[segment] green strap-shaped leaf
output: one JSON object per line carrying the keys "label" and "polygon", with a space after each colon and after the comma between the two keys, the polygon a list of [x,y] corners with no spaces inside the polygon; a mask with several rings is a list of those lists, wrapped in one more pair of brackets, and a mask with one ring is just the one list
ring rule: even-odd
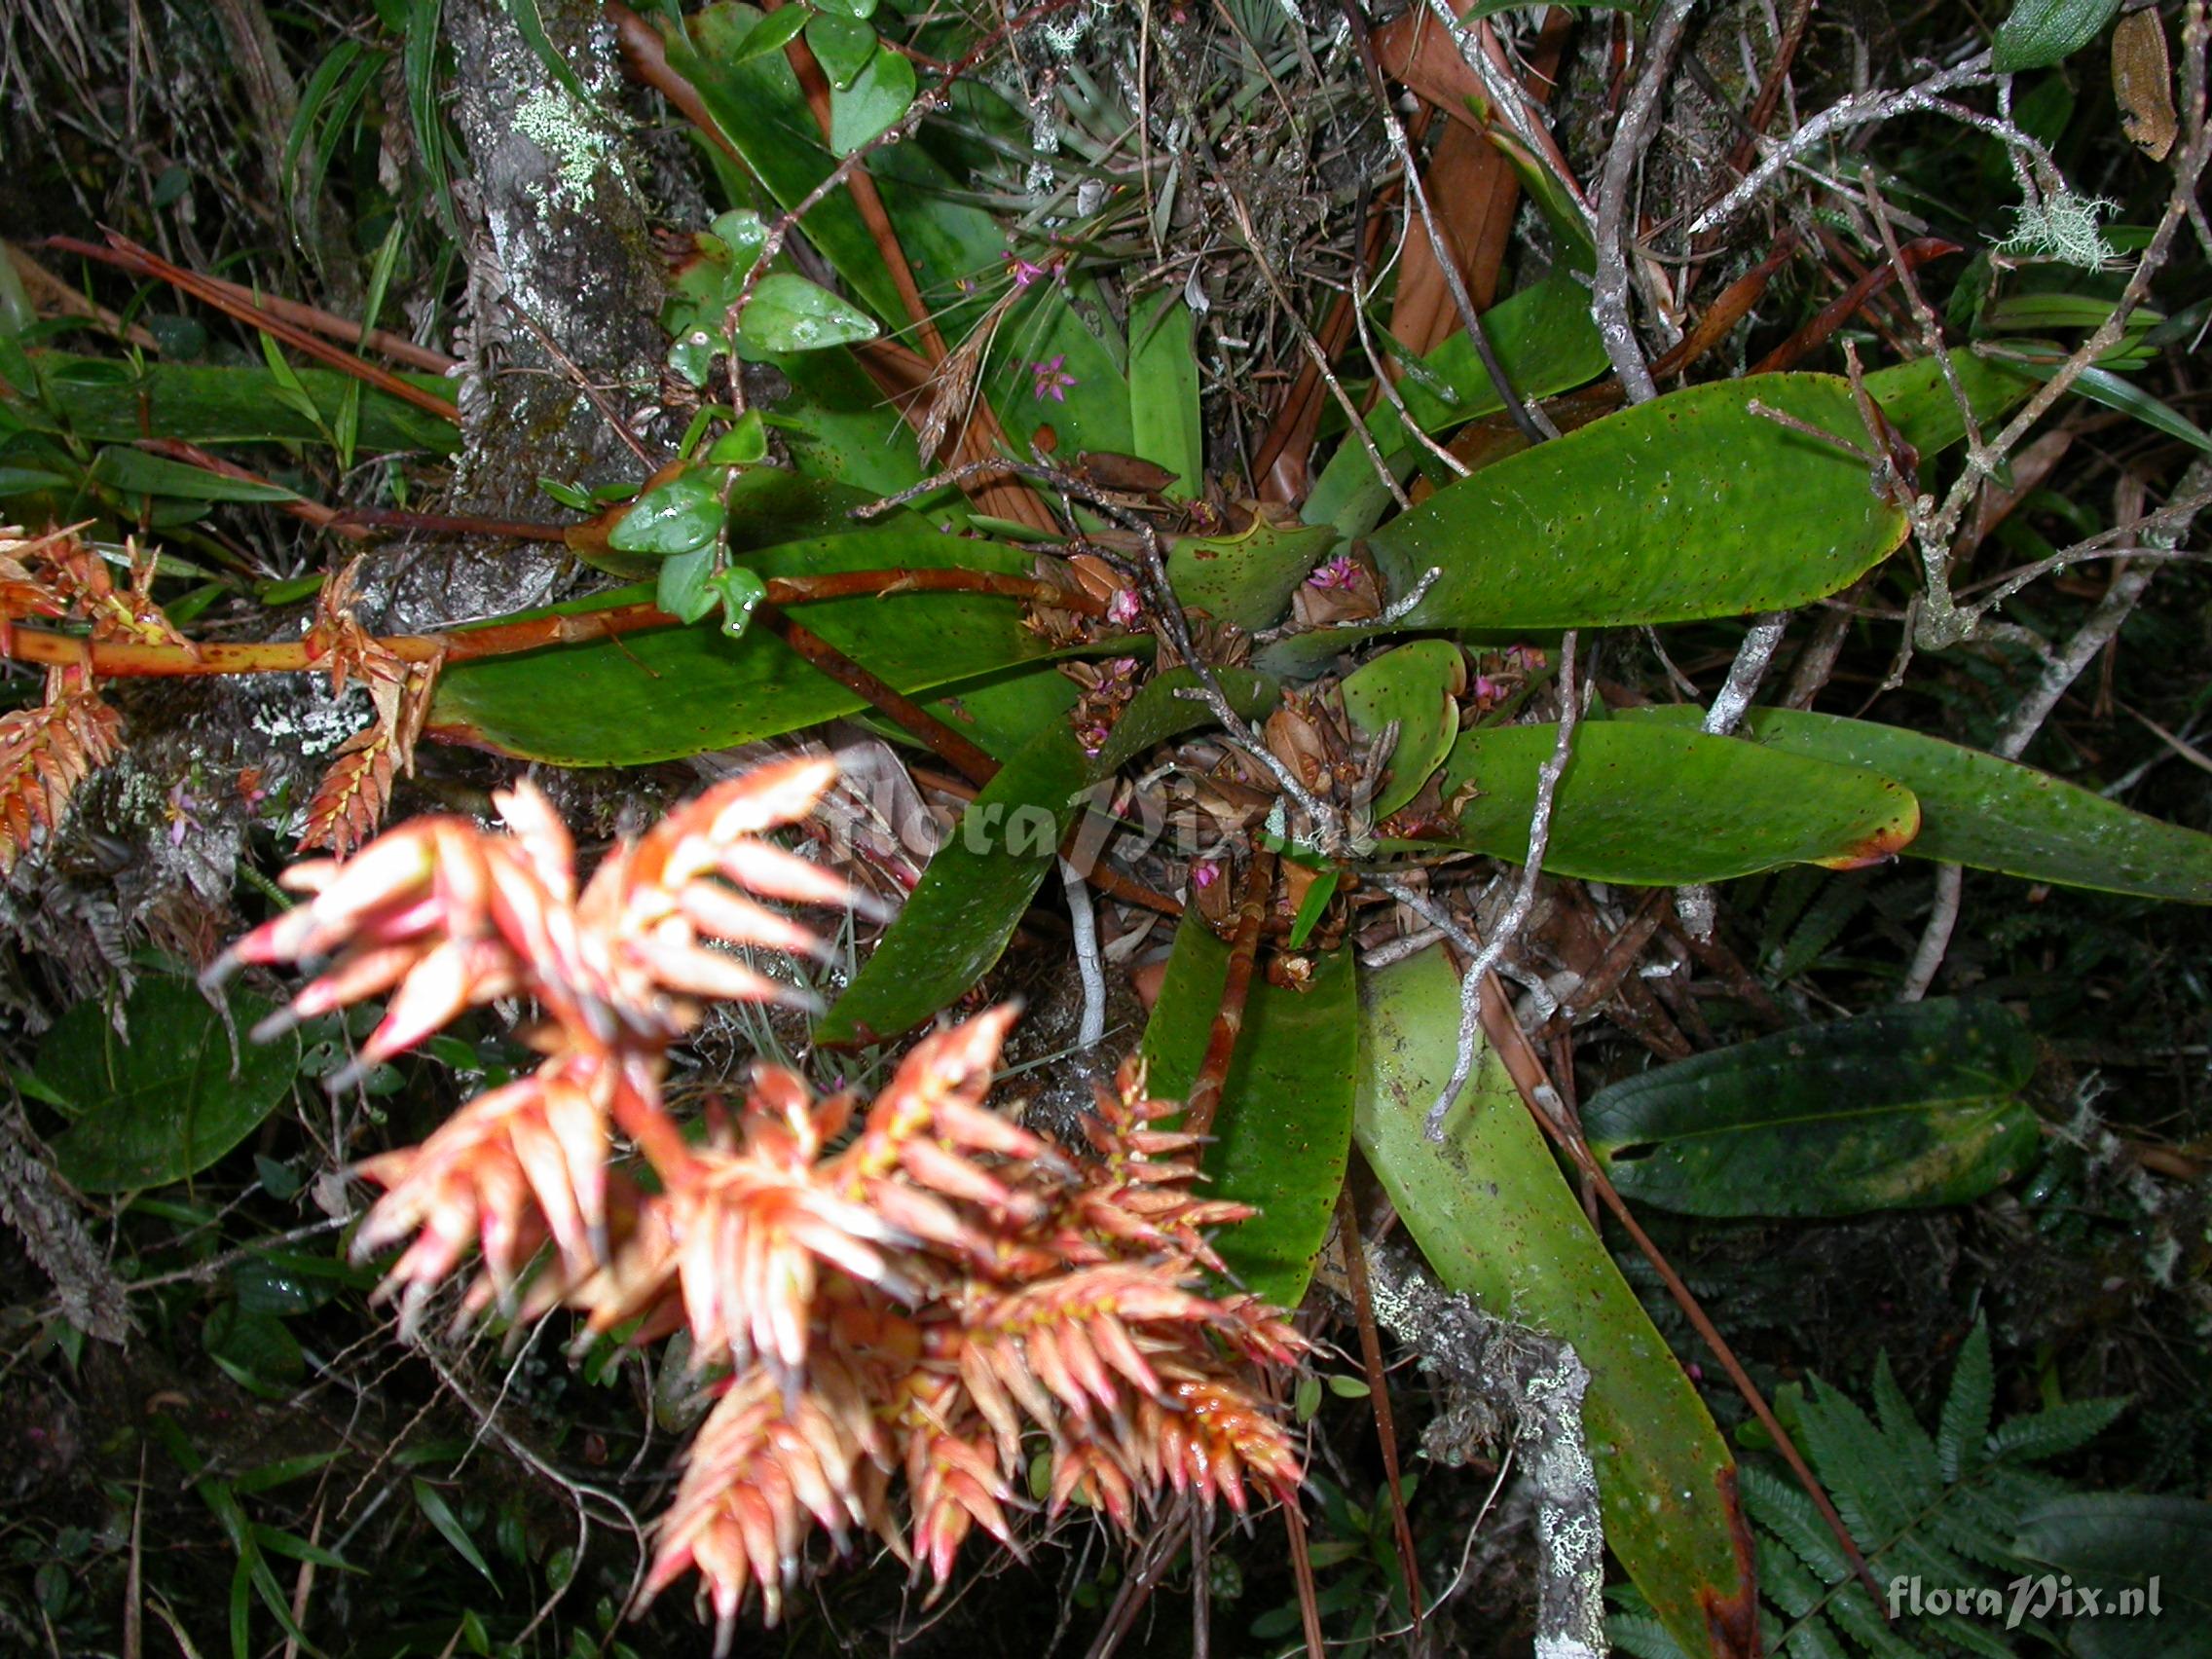
{"label": "green strap-shaped leaf", "polygon": [[[1526,399],[1544,398],[1580,385],[1605,372],[1607,359],[1591,318],[1587,288],[1563,272],[1511,295],[1482,314],[1485,334],[1516,390]],[[1427,430],[1439,430],[1501,411],[1502,403],[1462,332],[1436,346],[1400,384],[1410,411]],[[1362,444],[1348,434],[1339,445],[1309,497],[1301,514],[1308,523],[1331,525],[1346,536],[1364,535],[1389,507],[1390,498]],[[1382,455],[1404,469],[1414,443],[1396,413],[1384,403],[1367,417],[1368,427]]]}
{"label": "green strap-shaped leaf", "polygon": [[[1911,791],[1884,776],[1655,721],[1588,720],[1574,733],[1572,757],[1557,791],[1543,868],[1554,873],[1636,885],[1674,885],[1724,879],[1796,862],[1849,868],[1883,858],[1910,842],[1921,818]],[[1554,751],[1557,727],[1549,723],[1468,732],[1458,739],[1444,766],[1440,785],[1448,807],[1470,789],[1451,843],[1513,862],[1526,861],[1539,768]]]}
{"label": "green strap-shaped leaf", "polygon": [[[1052,721],[1008,763],[968,807],[948,843],[936,853],[901,913],[814,1033],[817,1043],[840,1047],[894,1038],[947,1007],[995,965],[1028,905],[1056,860],[1058,847],[1095,783],[1162,740],[1212,718],[1202,705],[1174,694],[1196,683],[1188,670],[1178,670],[1149,682],[1122,715],[1100,755],[1088,757],[1066,721]],[[1225,689],[1248,716],[1272,699],[1272,686],[1256,675],[1232,673],[1221,676]]]}
{"label": "green strap-shaped leaf", "polygon": [[1422,1121],[1453,1068],[1459,1014],[1457,977],[1438,950],[1367,976],[1362,986],[1355,1138],[1440,1282],[1492,1311],[1570,1343],[1591,1376],[1583,1417],[1599,1483],[1607,1543],[1686,1653],[1709,1653],[1708,1616],[1748,1623],[1754,1592],[1735,1550],[1743,1522],[1734,1500],[1734,1464],[1707,1411],[1587,1221],[1501,1064],[1486,1049],[1475,1076],[1448,1116],[1442,1144],[1425,1139]]}
{"label": "green strap-shaped leaf", "polygon": [[1707,1216],[1835,1216],[1970,1201],[2012,1177],[2032,1157],[2039,1140],[2037,1114],[2017,1096],[2034,1069],[2033,1044],[2023,1023],[1998,1004],[1938,1000],[1891,1008],[1819,1027],[1785,1032],[1663,1066],[1610,1085],[1583,1103],[1584,1134],[1620,1193],[1669,1209]]}
{"label": "green strap-shaped leaf", "polygon": [[1133,453],[1177,474],[1165,494],[1180,499],[1194,498],[1202,488],[1204,475],[1203,428],[1193,313],[1173,293],[1163,293],[1138,305],[1129,319],[1128,385]]}
{"label": "green strap-shaped leaf", "polygon": [[1356,973],[1348,948],[1315,958],[1312,979],[1305,990],[1275,985],[1255,973],[1205,1157],[1211,1196],[1253,1205],[1257,1215],[1218,1235],[1216,1246],[1234,1277],[1277,1307],[1295,1308],[1304,1298],[1344,1181],[1350,1143],[1358,1041]]}
{"label": "green strap-shaped leaf", "polygon": [[[1302,1300],[1327,1234],[1348,1158],[1357,1051],[1356,977],[1348,951],[1317,957],[1313,978],[1304,992],[1254,977],[1204,1159],[1208,1197],[1253,1205],[1256,1216],[1216,1235],[1215,1244],[1236,1281],[1278,1307],[1293,1308]],[[1230,949],[1192,908],[1179,924],[1162,987],[1143,1039],[1148,1091],[1159,1099],[1186,1098],[1203,1059],[1226,983]]]}
{"label": "green strap-shaped leaf", "polygon": [[[17,387],[22,400],[9,399],[11,411],[36,431],[67,431],[88,441],[129,445],[150,432],[201,445],[250,442],[321,443],[335,427],[349,395],[359,393],[358,449],[376,452],[422,450],[448,455],[459,447],[458,425],[382,392],[364,388],[352,377],[333,370],[298,369],[291,371],[323,419],[321,425],[273,394],[274,377],[263,368],[155,364],[136,369],[115,360],[43,350],[25,360],[34,366],[37,387]],[[411,376],[416,384],[448,396],[452,386],[434,377]]]}
{"label": "green strap-shaped leaf", "polygon": [[37,1077],[67,1103],[73,1124],[51,1143],[59,1172],[82,1191],[103,1194],[160,1187],[191,1176],[214,1163],[255,1129],[287,1094],[300,1059],[296,1035],[269,1045],[247,1042],[242,1032],[275,1011],[271,1003],[241,992],[230,998],[230,1026],[186,979],[147,975],[124,1005],[127,1037],[119,1035],[98,998],[70,1008],[45,1036],[38,1051]]}
{"label": "green strap-shaped leaf", "polygon": [[1872,494],[1867,463],[1752,411],[1754,402],[1863,446],[1862,423],[1847,383],[1829,375],[1768,375],[1693,387],[1615,414],[1458,480],[1373,534],[1368,541],[1392,594],[1407,594],[1431,567],[1442,572],[1405,626],[1529,629],[1668,622],[1793,608],[1843,588],[1901,543],[1908,528],[1902,508]]}
{"label": "green strap-shaped leaf", "polygon": [[[1746,717],[1744,733],[1766,752],[1867,769],[1903,782],[1918,796],[1923,816],[1920,835],[1903,848],[1908,854],[2056,884],[2198,903],[2212,903],[2212,835],[2153,819],[2035,768],[1902,728],[1807,712],[1759,708]],[[1620,724],[1677,727],[1695,723],[1695,709],[1655,707],[1620,713]]]}
{"label": "green strap-shaped leaf", "polygon": [[[756,740],[854,713],[865,701],[759,628],[734,640],[714,626],[661,630],[458,664],[441,677],[431,715],[432,728],[512,755],[569,765],[640,765]],[[984,595],[916,593],[827,601],[792,608],[808,628],[903,692],[937,688],[1047,657],[1051,647],[1019,625],[1017,602]],[[956,567],[1026,574],[1030,561],[1016,550],[910,522],[759,550],[744,560],[765,578],[861,570]],[[561,610],[575,613],[650,600],[649,588],[619,590]]]}

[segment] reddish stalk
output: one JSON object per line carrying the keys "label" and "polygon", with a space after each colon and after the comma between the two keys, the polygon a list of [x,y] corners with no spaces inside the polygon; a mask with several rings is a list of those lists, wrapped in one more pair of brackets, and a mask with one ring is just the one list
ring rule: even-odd
{"label": "reddish stalk", "polygon": [[262,304],[239,297],[231,285],[186,271],[111,231],[107,249],[72,237],[54,237],[44,244],[161,280],[334,368],[436,417],[458,423],[456,406],[382,367],[369,362],[286,320]]}
{"label": "reddish stalk", "polygon": [[1182,1126],[1187,1133],[1209,1134],[1241,1027],[1262,925],[1273,885],[1276,857],[1272,850],[1256,847],[1243,892],[1219,1012],[1214,1020],[1204,1057],[1188,1098],[1188,1108]]}
{"label": "reddish stalk", "polygon": [[[445,375],[458,366],[459,360],[382,328],[369,327],[313,306],[273,295],[260,294],[240,284],[205,275],[197,275],[196,280],[207,290],[224,294],[240,306],[264,312],[283,321],[323,336],[370,350],[428,373]],[[46,243],[139,276],[152,276],[160,275],[145,268],[133,252],[101,247],[63,237],[54,237]],[[156,345],[149,335],[143,345]]]}
{"label": "reddish stalk", "polygon": [[969,739],[939,720],[918,703],[896,689],[816,635],[770,606],[763,606],[757,621],[772,630],[811,665],[854,691],[981,788],[999,771],[999,763]]}
{"label": "reddish stalk", "polygon": [[1417,1552],[1404,1501],[1396,1435],[1379,1332],[1373,1308],[1359,1216],[1349,1182],[1339,1194],[1340,1238],[1359,1339],[1362,1362],[1373,1407],[1392,1511],[1394,1540],[1408,1589],[1414,1651],[1420,1650],[1423,1609]]}
{"label": "reddish stalk", "polygon": [[[48,629],[12,625],[0,645],[0,655],[42,666],[85,666],[101,678],[187,678],[213,675],[309,672],[319,666],[304,640],[244,643],[201,643],[190,653],[176,646],[92,641]],[[458,663],[682,624],[648,602],[591,612],[550,615],[459,630],[449,634],[383,637],[377,644],[404,661]],[[1041,602],[1088,615],[1103,614],[1102,604],[1088,596],[1026,578],[970,571],[893,569],[767,580],[765,602],[771,606],[910,592],[967,592]]]}
{"label": "reddish stalk", "polygon": [[[1825,342],[1847,319],[1898,278],[1897,266],[1887,263],[1868,270],[1799,330],[1768,353],[1750,371],[1756,375],[1788,369]],[[1899,249],[1899,260],[1908,272],[1935,258],[1963,251],[1959,245],[1932,236],[1916,240]]]}

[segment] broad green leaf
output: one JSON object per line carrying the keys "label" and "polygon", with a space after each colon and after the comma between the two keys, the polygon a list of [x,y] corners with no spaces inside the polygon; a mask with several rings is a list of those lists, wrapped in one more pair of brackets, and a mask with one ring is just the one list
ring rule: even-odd
{"label": "broad green leaf", "polygon": [[2017,1017],[1994,1003],[1936,1000],[1895,1007],[1823,1026],[1788,1031],[1664,1065],[1610,1085],[1583,1102],[1580,1120],[1592,1149],[1621,1194],[1676,1211],[1708,1216],[1836,1216],[1970,1201],[2012,1177],[2033,1155],[2039,1141],[2038,1116],[2017,1094],[2035,1069],[2032,1039]]}
{"label": "broad green leaf", "polygon": [[1457,977],[1441,952],[1434,949],[1366,977],[1362,985],[1355,1140],[1443,1286],[1470,1297],[1487,1311],[1569,1342],[1591,1376],[1583,1415],[1599,1482],[1606,1542],[1686,1653],[1710,1652],[1709,1613],[1739,1629],[1752,1618],[1754,1590],[1740,1567],[1733,1540],[1745,1524],[1734,1502],[1734,1464],[1704,1406],[1589,1224],[1497,1057],[1489,1051],[1448,1117],[1442,1144],[1427,1141],[1422,1122],[1452,1071],[1459,1017]]}
{"label": "broad green leaf", "polygon": [[[776,52],[749,61],[732,61],[760,14],[748,4],[719,4],[691,15],[669,41],[669,61],[694,85],[716,127],[736,148],[779,207],[791,208],[826,178],[836,164],[785,55]],[[989,303],[979,281],[999,270],[1006,236],[991,213],[955,198],[969,183],[939,165],[919,144],[899,144],[873,152],[867,165],[900,243],[947,340],[962,338]],[[873,237],[845,190],[837,190],[807,212],[802,235],[825,255],[851,294],[881,319],[903,325],[905,309]],[[978,283],[976,293],[962,292],[962,279]]]}
{"label": "broad green leaf", "polygon": [[[1864,386],[1883,415],[1925,459],[1950,447],[1965,438],[1965,419],[1938,358],[1932,354],[1865,374]],[[1961,348],[1948,353],[1954,376],[1977,422],[1988,424],[2032,394],[2034,383],[2009,366]]]}
{"label": "broad green leaf", "polygon": [[[1827,764],[1761,746],[1647,721],[1587,720],[1574,733],[1572,758],[1557,792],[1543,868],[1555,873],[1633,885],[1677,885],[1724,879],[1796,862],[1846,868],[1880,860],[1912,841],[1921,811],[1904,786],[1858,767]],[[1513,862],[1526,860],[1538,772],[1556,743],[1556,726],[1547,724],[1471,731],[1460,736],[1445,765],[1440,787],[1449,810],[1470,785],[1477,793],[1457,811],[1460,830],[1451,843]]]}
{"label": "broad green leaf", "polygon": [[228,1002],[238,1046],[222,1017],[186,979],[151,975],[142,977],[123,1008],[129,1037],[119,1037],[97,998],[79,1003],[65,1013],[40,1043],[36,1067],[40,1079],[70,1103],[71,1125],[51,1143],[58,1169],[78,1189],[103,1194],[162,1187],[200,1172],[231,1151],[266,1119],[289,1091],[300,1057],[296,1035],[269,1044],[252,1043],[242,1033],[274,1011],[274,1004],[240,991]]}
{"label": "broad green leaf", "polygon": [[758,411],[749,410],[710,447],[705,458],[711,463],[749,466],[763,461],[767,450],[767,428]]}
{"label": "broad green leaf", "polygon": [[716,607],[717,598],[711,585],[717,550],[710,545],[672,555],[662,563],[655,585],[654,602],[658,608],[687,624],[696,622]]}
{"label": "broad green leaf", "polygon": [[1193,498],[1202,489],[1204,477],[1203,430],[1193,313],[1178,296],[1166,292],[1139,305],[1129,319],[1128,383],[1133,454],[1174,472],[1178,481],[1164,492],[1173,498]]}
{"label": "broad green leaf", "polygon": [[[1866,769],[1902,782],[1921,802],[1921,833],[1903,848],[1907,854],[2055,884],[2200,903],[2212,903],[2212,835],[2153,819],[2035,768],[1906,729],[1816,713],[1756,708],[1748,715],[1743,729],[1765,752]],[[1618,713],[1617,724],[1694,725],[1696,710],[1654,707]]]}
{"label": "broad green leaf", "polygon": [[815,12],[804,24],[806,43],[820,64],[833,91],[848,91],[878,50],[878,36],[871,25],[851,16],[833,12]]}
{"label": "broad green leaf", "polygon": [[[1514,387],[1527,399],[1546,398],[1605,373],[1608,361],[1591,319],[1588,289],[1562,273],[1518,292],[1482,314],[1485,332]],[[1428,353],[1401,384],[1409,400],[1419,394],[1428,400],[1415,416],[1433,430],[1498,413],[1503,407],[1464,335],[1455,335]],[[1332,525],[1345,536],[1364,535],[1389,507],[1390,498],[1362,444],[1347,435],[1339,445],[1301,510],[1307,523]],[[1410,468],[1414,442],[1386,403],[1367,416],[1367,424],[1379,447],[1399,470]]]}
{"label": "broad green leaf", "polygon": [[1404,626],[1526,629],[1668,622],[1793,608],[1843,588],[1901,543],[1907,528],[1903,509],[1872,495],[1866,463],[1751,412],[1754,400],[1855,443],[1864,439],[1848,385],[1834,376],[1770,374],[1698,386],[1630,408],[1453,482],[1368,539],[1391,595],[1405,594],[1433,567],[1441,575]]}
{"label": "broad green leaf", "polygon": [[1038,281],[1007,316],[1000,335],[1007,342],[982,375],[985,394],[1014,442],[1027,443],[1049,424],[1060,453],[1104,452],[1126,454],[1134,450],[1132,396],[1126,380],[1127,349],[1095,281],[1076,276],[1064,284]]}
{"label": "broad green leaf", "polygon": [[[2212,1503],[2185,1495],[2116,1493],[2073,1493],[2051,1499],[2023,1515],[2014,1549],[2070,1576],[2076,1608],[2085,1607],[2083,1590],[2095,1589],[2100,1604],[2096,1614],[2077,1617],[2066,1630],[2066,1651],[2080,1659],[2188,1659],[2201,1651],[2203,1632],[2212,1624]],[[2065,1616],[2054,1582],[2047,1593],[2031,1577],[2027,1608],[2046,1619]],[[2155,1586],[2158,1611],[2150,1611]]]}
{"label": "broad green leaf", "polygon": [[2062,60],[2099,35],[2118,10],[2120,0],[2017,0],[1996,31],[1992,66],[2000,75],[2046,67]]}
{"label": "broad green leaf", "polygon": [[[1254,978],[1204,1161],[1210,1197],[1253,1204],[1261,1215],[1215,1235],[1224,1260],[1240,1281],[1277,1306],[1294,1307],[1302,1299],[1344,1178],[1349,1141],[1357,1038],[1356,982],[1348,953],[1320,958],[1312,987],[1304,994]],[[1149,1092],[1161,1099],[1186,1099],[1202,1063],[1226,983],[1230,950],[1194,909],[1187,910],[1177,929],[1161,989],[1142,1040]]]}
{"label": "broad green leaf", "polygon": [[618,552],[659,556],[681,555],[708,546],[723,518],[722,493],[730,478],[726,468],[693,464],[644,492],[608,535],[609,545]]}
{"label": "broad green leaf", "polygon": [[1335,539],[1330,528],[1274,522],[1258,516],[1248,530],[1238,535],[1208,537],[1183,536],[1171,540],[1164,556],[1169,578],[1181,603],[1246,630],[1264,629],[1281,620],[1295,592]]}
{"label": "broad green leaf", "polygon": [[[89,442],[130,444],[150,432],[201,445],[258,442],[322,443],[339,417],[350,389],[360,384],[336,370],[291,370],[322,420],[315,422],[273,395],[274,378],[264,369],[157,363],[136,369],[119,362],[44,350],[31,357],[38,387],[18,388],[26,400],[0,399],[34,430],[69,432]],[[372,389],[361,396],[357,442],[360,450],[376,452],[420,450],[448,455],[459,447],[458,425]],[[446,396],[451,386],[432,377],[417,376],[416,383]]]}
{"label": "broad green leaf", "polygon": [[1387,817],[1408,803],[1448,756],[1460,730],[1457,698],[1466,688],[1465,658],[1457,645],[1446,640],[1422,640],[1401,646],[1370,661],[1342,681],[1341,693],[1354,736],[1371,741],[1394,720],[1399,725],[1398,737],[1372,810],[1377,821]]}
{"label": "broad green leaf", "polygon": [[[1311,983],[1303,991],[1253,977],[1203,1164],[1210,1181],[1207,1196],[1253,1205],[1257,1215],[1215,1235],[1216,1246],[1235,1279],[1277,1307],[1295,1308],[1303,1298],[1331,1221],[1348,1158],[1359,1034],[1355,964],[1348,948],[1315,958]],[[1184,928],[1204,926],[1189,911]]]}
{"label": "broad green leaf", "polygon": [[744,344],[764,352],[799,352],[873,339],[880,330],[873,319],[822,287],[791,273],[776,273],[761,278],[741,316],[739,333]]}
{"label": "broad green leaf", "polygon": [[1141,1040],[1140,1050],[1146,1067],[1148,1091],[1159,1099],[1187,1099],[1202,1063],[1225,990],[1230,951],[1192,906],[1179,921],[1160,992]]}
{"label": "broad green leaf", "polygon": [[238,1301],[226,1301],[218,1306],[203,1329],[203,1341],[206,1353],[224,1364],[226,1370],[266,1387],[295,1383],[305,1375],[305,1360],[299,1344],[280,1318],[269,1313],[248,1311]]}
{"label": "broad green leaf", "polygon": [[728,60],[731,64],[743,63],[781,50],[805,29],[814,14],[805,5],[791,5],[763,17],[746,33]]}
{"label": "broad green leaf", "polygon": [[831,149],[840,156],[849,156],[905,118],[916,96],[917,77],[911,60],[892,51],[878,51],[867,60],[849,89],[831,92]]}
{"label": "broad green leaf", "polygon": [[[816,1028],[815,1042],[832,1046],[866,1044],[898,1036],[950,1005],[995,965],[1040,885],[1053,866],[1062,840],[1098,782],[1163,740],[1212,718],[1201,705],[1174,695],[1196,682],[1186,669],[1151,681],[1124,712],[1100,755],[1088,757],[1064,719],[1042,730],[994,777],[970,806],[858,975]],[[1272,686],[1252,674],[1222,675],[1225,689],[1248,715],[1272,698]]]}
{"label": "broad green leaf", "polygon": [[[441,675],[431,716],[432,726],[505,753],[569,765],[632,765],[671,759],[771,736],[856,712],[865,700],[808,665],[771,634],[755,628],[740,642],[711,628],[673,628],[457,664]],[[1017,602],[989,596],[913,593],[889,598],[862,597],[792,607],[793,616],[903,692],[918,692],[976,679],[1052,655],[1051,645],[1020,626]],[[762,578],[895,568],[966,568],[1025,575],[1030,560],[1018,550],[943,534],[907,517],[874,529],[763,549],[745,560]],[[557,609],[571,614],[650,599],[651,589],[628,588]]]}

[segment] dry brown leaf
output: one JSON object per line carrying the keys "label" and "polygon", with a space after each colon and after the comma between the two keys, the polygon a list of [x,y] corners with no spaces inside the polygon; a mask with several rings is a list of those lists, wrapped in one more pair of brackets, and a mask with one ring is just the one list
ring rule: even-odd
{"label": "dry brown leaf", "polygon": [[2173,96],[2171,66],[2162,23],[2155,6],[2124,14],[2116,24],[2112,44],[2112,76],[2115,95],[2127,136],[2154,161],[2164,161],[2178,135],[2178,120]]}

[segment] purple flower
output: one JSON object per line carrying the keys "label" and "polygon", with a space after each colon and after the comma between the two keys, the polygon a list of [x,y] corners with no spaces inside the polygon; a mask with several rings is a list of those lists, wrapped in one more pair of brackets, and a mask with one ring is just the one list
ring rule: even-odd
{"label": "purple flower", "polygon": [[1349,590],[1355,585],[1358,573],[1349,555],[1339,554],[1318,567],[1308,578],[1307,585],[1322,589]]}
{"label": "purple flower", "polygon": [[1500,695],[1500,689],[1496,682],[1487,676],[1478,674],[1475,679],[1473,689],[1479,702],[1487,704],[1496,701]]}
{"label": "purple flower", "polygon": [[1116,627],[1127,628],[1136,624],[1142,613],[1141,600],[1133,589],[1122,588],[1116,590],[1108,604],[1107,620]]}
{"label": "purple flower", "polygon": [[1193,864],[1190,870],[1190,881],[1194,889],[1202,890],[1210,887],[1220,878],[1221,866],[1217,862],[1207,861]]}
{"label": "purple flower", "polygon": [[1033,362],[1030,367],[1034,380],[1034,397],[1041,401],[1049,396],[1055,402],[1065,402],[1065,390],[1079,385],[1078,378],[1064,370],[1064,352],[1049,360]]}
{"label": "purple flower", "polygon": [[181,845],[189,830],[205,829],[196,814],[201,804],[187,790],[187,779],[181,776],[169,787],[166,798],[168,821],[168,835],[172,848]]}
{"label": "purple flower", "polygon": [[1050,268],[1010,252],[1005,255],[1014,286],[1018,289],[1025,289],[1042,276],[1049,275]]}

